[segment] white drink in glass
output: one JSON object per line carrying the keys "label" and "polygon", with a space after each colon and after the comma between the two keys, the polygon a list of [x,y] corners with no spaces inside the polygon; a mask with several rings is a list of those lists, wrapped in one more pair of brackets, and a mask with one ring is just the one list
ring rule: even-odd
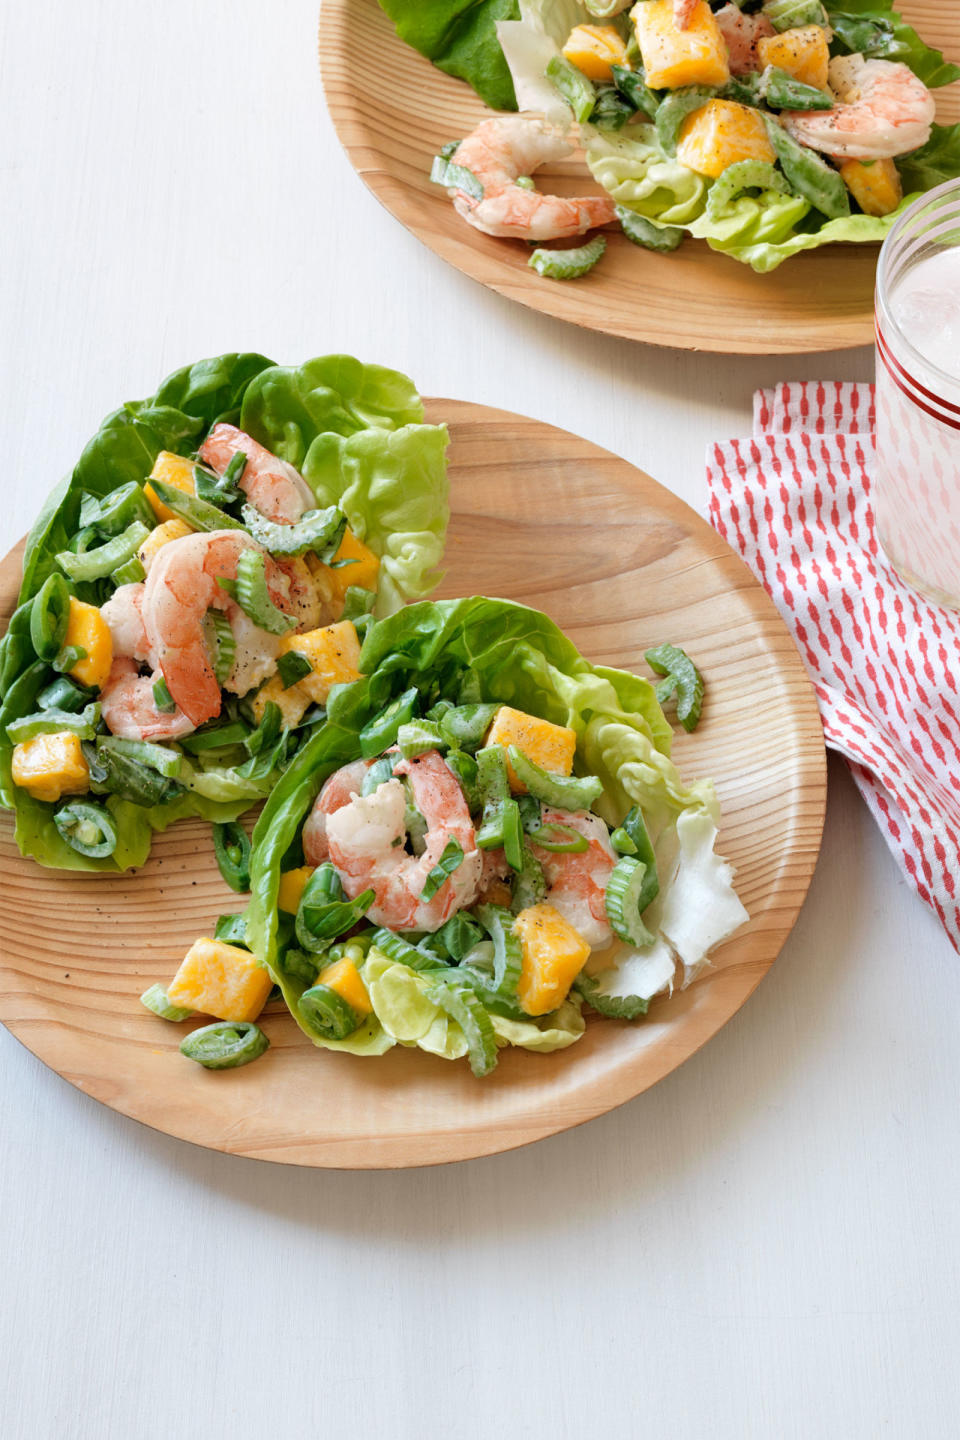
{"label": "white drink in glass", "polygon": [[876,478],[873,498],[878,540],[900,576],[926,596],[942,604],[960,608],[960,184],[950,182],[917,201],[894,226],[881,251],[877,288]]}

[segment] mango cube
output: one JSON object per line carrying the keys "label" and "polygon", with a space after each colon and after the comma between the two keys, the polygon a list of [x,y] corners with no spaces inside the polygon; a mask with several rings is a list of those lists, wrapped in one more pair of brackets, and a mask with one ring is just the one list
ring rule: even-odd
{"label": "mango cube", "polygon": [[62,796],[85,793],[89,787],[89,770],[82,752],[80,740],[76,735],[66,731],[49,734],[42,734],[15,746],[12,757],[12,776],[14,783],[38,800],[50,802],[58,801]]}
{"label": "mango cube", "polygon": [[[157,479],[190,495],[195,495],[195,484],[193,474],[194,462],[186,458],[167,451],[161,451],[155,461],[150,478]],[[174,512],[159,499],[156,492],[148,481],[144,486],[144,492],[159,521],[164,522],[174,518]]]}
{"label": "mango cube", "polygon": [[272,987],[272,978],[250,952],[222,941],[200,938],[194,942],[181,964],[167,991],[170,1003],[178,1007],[198,1011],[226,1021],[254,1021],[260,1013]]}
{"label": "mango cube", "polygon": [[[340,610],[347,589],[352,586],[375,591],[377,587],[378,574],[380,563],[379,558],[347,527],[334,558],[335,568],[330,569],[334,593],[338,600]],[[336,565],[345,559],[354,562],[346,565]]]}
{"label": "mango cube", "polygon": [[782,69],[800,82],[822,90],[827,88],[830,57],[826,30],[818,25],[810,25],[786,30],[778,34],[761,37],[756,46],[762,67],[772,66]]}
{"label": "mango cube", "polygon": [[102,688],[110,672],[113,661],[113,644],[110,629],[97,607],[78,600],[71,595],[67,628],[63,647],[80,646],[88,653],[68,673],[84,686]]}
{"label": "mango cube", "polygon": [[[576,743],[576,731],[502,705],[496,713],[485,740],[486,745],[501,745],[505,748],[513,744],[538,766],[555,774],[569,776],[572,772]],[[514,794],[526,794],[526,789],[507,762],[511,789]]]}
{"label": "mango cube", "polygon": [[896,165],[892,159],[882,159],[871,162],[851,159],[841,163],[839,169],[844,182],[863,212],[868,215],[879,217],[892,213],[903,199],[902,183]]}
{"label": "mango cube", "polygon": [[613,26],[582,24],[573,29],[563,47],[562,54],[590,80],[601,83],[613,81],[612,65],[628,66],[626,46],[617,29]]}
{"label": "mango cube", "polygon": [[761,114],[750,107],[734,102],[714,99],[690,114],[682,125],[677,150],[677,159],[690,169],[704,175],[716,178],[735,162],[752,159],[775,163],[776,157]]}
{"label": "mango cube", "polygon": [[325,704],[333,684],[353,682],[360,677],[359,668],[360,642],[354,625],[349,621],[341,621],[331,625],[303,633],[284,636],[280,642],[280,653],[294,651],[302,655],[311,664],[311,674],[304,676],[292,689],[300,691],[317,704]]}
{"label": "mango cube", "polygon": [[522,1008],[530,1015],[543,1015],[557,1008],[566,997],[574,980],[583,967],[590,953],[590,946],[573,926],[550,903],[541,903],[523,910],[515,917],[514,930],[521,942],[522,965],[517,997]]}
{"label": "mango cube", "polygon": [[157,526],[147,535],[138,552],[138,556],[148,575],[152,563],[158,552],[162,547],[172,541],[194,533],[189,525],[179,517],[172,517],[163,523]]}
{"label": "mango cube", "polygon": [[303,891],[315,867],[309,866],[302,866],[281,874],[278,895],[278,908],[287,913],[295,915],[298,910]]}
{"label": "mango cube", "polygon": [[371,1013],[372,1006],[365,984],[353,962],[345,957],[322,970],[315,983],[324,985],[338,993],[351,1007],[361,1020]]}
{"label": "mango cube", "polygon": [[258,724],[262,721],[267,704],[271,702],[280,708],[282,726],[290,730],[297,725],[310,705],[310,697],[302,688],[302,681],[285,689],[279,675],[275,674],[257,691],[252,700],[252,708]]}
{"label": "mango cube", "polygon": [[648,84],[652,89],[677,88],[693,85],[722,86],[730,80],[728,51],[718,24],[706,0],[699,0],[686,29],[679,29],[674,17],[673,0],[641,0],[631,12]]}

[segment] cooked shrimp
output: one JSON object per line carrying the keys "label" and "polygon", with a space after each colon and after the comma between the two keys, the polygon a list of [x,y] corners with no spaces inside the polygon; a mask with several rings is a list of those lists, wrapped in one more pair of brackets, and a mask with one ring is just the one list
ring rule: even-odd
{"label": "cooked shrimp", "polygon": [[296,631],[300,633],[314,629],[334,618],[334,609],[326,589],[312,572],[302,557],[275,557],[275,564],[288,580],[288,596],[284,609],[297,616]]}
{"label": "cooked shrimp", "polygon": [[833,58],[829,67],[829,87],[840,103],[831,111],[787,112],[780,117],[791,135],[806,146],[833,156],[871,160],[895,157],[924,145],[929,139],[936,106],[930,91],[906,65],[882,60],[865,60],[861,54]]}
{"label": "cooked shrimp", "polygon": [[171,714],[157,710],[152,685],[161,678],[160,671],[141,676],[133,658],[120,656],[115,659],[100,698],[102,718],[112,734],[123,738],[150,741],[174,739],[190,733],[195,727],[187,715],[177,707]]}
{"label": "cooked shrimp", "polygon": [[775,28],[767,16],[760,13],[751,15],[745,14],[730,2],[714,15],[721,32],[728,51],[730,72],[735,76],[741,76],[761,69],[757,48],[758,39],[776,34]]}
{"label": "cooked shrimp", "polygon": [[248,459],[238,484],[253,505],[267,518],[277,523],[296,523],[306,510],[315,507],[315,499],[306,481],[292,466],[272,454],[250,436],[230,424],[218,423],[212,430],[199,450],[199,458],[219,475],[225,471],[236,451],[243,451]]}
{"label": "cooked shrimp", "polygon": [[543,825],[554,824],[572,827],[588,839],[588,849],[578,853],[552,852],[533,844],[531,848],[542,866],[548,886],[546,900],[558,910],[595,950],[603,950],[612,943],[613,933],[606,916],[605,890],[617,857],[610,843],[608,828],[599,817],[586,811],[568,812],[545,806],[541,809]]}
{"label": "cooked shrimp", "polygon": [[309,865],[319,865],[329,858],[329,854],[326,836],[326,824],[329,816],[349,803],[361,793],[364,778],[371,761],[357,760],[334,772],[324,784],[303,827],[302,840],[305,859]]}
{"label": "cooked shrimp", "polygon": [[157,667],[144,626],[142,607],[145,585],[140,582],[119,586],[110,597],[100,608],[101,614],[110,629],[114,656],[128,657],[150,663],[152,669]]}
{"label": "cooked shrimp", "polygon": [[242,694],[269,674],[278,652],[279,639],[256,627],[217,583],[219,578],[235,579],[239,555],[251,547],[264,555],[267,586],[273,603],[284,610],[288,603],[288,581],[265,550],[243,531],[226,530],[191,534],[162,547],[146,580],[141,608],[147,640],[155,653],[172,698],[196,726],[220,714],[221,697],[207,648],[203,624],[207,609],[225,610],[237,641],[237,654],[225,687]]}
{"label": "cooked shrimp", "polygon": [[[411,760],[401,760],[395,767],[394,776],[365,797],[354,794],[350,801],[326,816],[326,845],[350,899],[371,887],[376,898],[368,913],[369,920],[393,929],[435,931],[456,911],[475,902],[481,877],[482,861],[464,794],[454,776],[437,751],[430,751]],[[424,853],[415,857],[404,850],[406,795],[401,776],[408,776],[415,803],[427,822]],[[450,840],[456,840],[463,851],[463,860],[429,900],[421,899],[424,886]]]}
{"label": "cooked shrimp", "polygon": [[450,189],[458,213],[472,225],[486,234],[538,241],[581,234],[593,227],[605,225],[614,220],[614,203],[608,196],[562,197],[524,188],[516,183],[519,178],[529,176],[539,165],[569,154],[572,149],[561,132],[540,119],[519,115],[487,119],[462,141],[453,156],[453,162],[470,170],[484,187],[483,197],[478,200],[457,189]]}
{"label": "cooked shrimp", "polygon": [[673,18],[677,29],[682,31],[688,28],[698,5],[699,0],[673,0]]}

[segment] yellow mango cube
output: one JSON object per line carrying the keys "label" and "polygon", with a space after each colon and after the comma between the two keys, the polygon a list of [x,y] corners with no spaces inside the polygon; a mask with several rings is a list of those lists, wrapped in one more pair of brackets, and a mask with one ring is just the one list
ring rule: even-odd
{"label": "yellow mango cube", "polygon": [[[485,740],[486,745],[516,746],[529,759],[546,771],[566,776],[571,775],[576,745],[576,734],[574,730],[530,715],[507,706],[501,706],[496,713]],[[526,794],[526,789],[507,762],[511,789],[514,794]]]}
{"label": "yellow mango cube", "polygon": [[353,682],[360,677],[359,665],[360,645],[359,638],[352,621],[341,621],[331,625],[303,633],[284,636],[280,642],[280,653],[298,652],[311,664],[311,673],[303,677],[293,689],[299,690],[317,704],[325,704],[333,684]]}
{"label": "yellow mango cube", "polygon": [[752,159],[775,163],[776,156],[761,114],[750,107],[734,102],[714,99],[690,114],[682,125],[677,150],[677,159],[690,169],[704,175],[716,178],[735,162]]}
{"label": "yellow mango cube", "polygon": [[15,746],[12,757],[12,777],[15,785],[24,789],[36,799],[49,802],[58,801],[62,796],[85,793],[89,787],[89,770],[83,755],[79,738],[70,732],[56,732],[51,734],[42,734]]}
{"label": "yellow mango cube", "polygon": [[541,903],[520,911],[514,922],[514,930],[521,941],[522,965],[517,997],[522,1008],[530,1015],[543,1015],[557,1008],[566,997],[574,980],[583,967],[590,953],[590,945],[556,908],[548,903]]}
{"label": "yellow mango cube", "polygon": [[303,891],[310,877],[314,872],[314,866],[304,866],[281,873],[278,895],[278,908],[294,916],[298,910]]}
{"label": "yellow mango cube", "polygon": [[892,213],[903,199],[903,191],[899,173],[893,159],[882,159],[870,162],[850,158],[839,166],[840,173],[848,189],[864,213],[868,215],[879,217]]}
{"label": "yellow mango cube", "polygon": [[165,545],[172,541],[194,533],[189,525],[180,518],[172,517],[156,527],[147,535],[138,552],[138,556],[148,575],[152,563],[158,551]]}
{"label": "yellow mango cube", "polygon": [[274,674],[255,694],[252,701],[252,708],[258,724],[262,721],[264,712],[268,703],[275,703],[280,709],[282,726],[289,729],[297,725],[310,705],[310,696],[302,687],[303,682],[299,682],[285,689],[279,674]]}
{"label": "yellow mango cube", "polygon": [[227,1021],[254,1021],[260,1013],[272,987],[272,980],[267,970],[259,966],[254,956],[244,949],[204,937],[196,940],[187,953],[167,991],[170,1003],[175,1006],[196,1011]]}
{"label": "yellow mango cube", "polygon": [[371,1013],[372,1005],[365,985],[354,963],[345,957],[322,970],[315,983],[324,985],[338,993],[351,1007],[361,1020]]}
{"label": "yellow mango cube", "polygon": [[730,80],[728,51],[718,24],[706,0],[699,0],[686,29],[679,29],[674,18],[673,0],[641,0],[631,12],[646,75],[646,84],[654,89],[673,89],[692,85],[721,86]]}
{"label": "yellow mango cube", "polygon": [[67,628],[64,643],[65,647],[75,646],[83,647],[87,656],[70,669],[69,674],[84,686],[102,688],[109,674],[113,660],[113,647],[110,629],[97,607],[78,600],[71,595]]}
{"label": "yellow mango cube", "polygon": [[[167,451],[161,451],[155,461],[150,478],[157,479],[190,495],[195,495],[195,484],[193,474],[194,462],[186,458]],[[167,521],[174,518],[174,512],[159,499],[155,490],[147,481],[144,486],[144,492],[159,521]]]}
{"label": "yellow mango cube", "polygon": [[756,46],[762,67],[773,66],[783,70],[802,83],[824,91],[827,87],[830,56],[827,32],[820,25],[808,25],[787,30],[774,35],[761,37]]}
{"label": "yellow mango cube", "polygon": [[584,24],[573,28],[563,48],[562,54],[589,79],[600,83],[613,81],[612,65],[628,66],[626,46],[617,29],[613,26]]}
{"label": "yellow mango cube", "polygon": [[334,557],[334,563],[345,560],[354,562],[329,569],[334,594],[341,610],[346,591],[350,586],[376,591],[380,562],[377,556],[347,528]]}

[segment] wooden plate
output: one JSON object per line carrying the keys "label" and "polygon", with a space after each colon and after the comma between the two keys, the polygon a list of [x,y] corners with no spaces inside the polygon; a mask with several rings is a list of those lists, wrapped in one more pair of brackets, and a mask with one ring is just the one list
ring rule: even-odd
{"label": "wooden plate", "polygon": [[[431,160],[442,144],[469,133],[488,111],[465,83],[446,76],[399,39],[375,0],[323,0],[320,22],[320,58],[329,110],[340,139],[355,170],[387,209],[436,254],[497,292],[541,312],[604,333],[664,346],[724,353],[781,354],[846,348],[872,343],[874,278],[878,248],[873,245],[834,245],[796,257],[765,277],[689,238],[672,256],[641,251],[613,232],[601,265],[577,282],[550,282],[529,269],[527,246],[477,233],[457,216],[444,191],[428,182]],[[898,8],[928,42],[960,61],[960,6],[947,0],[899,0]],[[563,193],[601,193],[582,163],[568,160],[537,172],[543,188]],[[941,123],[960,121],[960,84],[936,92]]]}
{"label": "wooden plate", "polygon": [[[705,672],[708,699],[698,732],[677,737],[676,754],[684,774],[714,776],[725,812],[720,848],[738,867],[738,890],[752,917],[748,926],[717,952],[714,965],[687,991],[653,1003],[647,1022],[635,1025],[592,1018],[582,1041],[548,1057],[508,1050],[491,1078],[476,1082],[466,1066],[400,1047],[375,1062],[313,1048],[286,1013],[266,1014],[271,1048],[261,1061],[230,1074],[209,1073],[178,1055],[184,1028],[153,1017],[137,1001],[149,983],[169,978],[194,937],[209,932],[218,913],[240,907],[219,877],[205,824],[183,821],[156,838],[150,862],[136,876],[77,876],[44,869],[18,856],[8,813],[0,818],[0,1019],[29,1049],[72,1084],[117,1110],[177,1137],[231,1153],[310,1166],[372,1168],[430,1164],[507,1150],[587,1120],[638,1094],[678,1066],[733,1016],[767,971],[789,933],[808,887],[820,842],[825,800],[825,749],[813,692],[793,642],[766,593],[718,535],[680,500],[624,461],[561,430],[494,409],[438,399],[428,403],[429,419],[450,422],[453,512],[442,595],[498,594],[545,609],[592,661],[638,669],[644,649],[667,638],[688,648]],[[7,624],[19,580],[21,546],[0,564],[0,623]]]}

